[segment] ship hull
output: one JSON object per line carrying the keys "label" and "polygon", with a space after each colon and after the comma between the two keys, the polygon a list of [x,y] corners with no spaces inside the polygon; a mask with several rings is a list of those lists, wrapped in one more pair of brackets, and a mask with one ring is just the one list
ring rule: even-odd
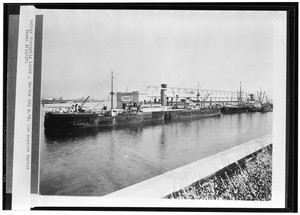
{"label": "ship hull", "polygon": [[251,108],[247,111],[250,112],[259,112],[261,110],[258,108]]}
{"label": "ship hull", "polygon": [[247,107],[223,107],[222,109],[222,113],[225,114],[230,114],[239,113],[243,113],[248,112],[249,108]]}
{"label": "ship hull", "polygon": [[165,110],[165,115],[164,120],[189,120],[203,118],[203,117],[216,116],[221,114],[221,110],[220,108],[217,108],[213,109],[198,109],[184,110],[166,111]]}
{"label": "ship hull", "polygon": [[45,119],[44,126],[46,131],[52,130],[61,131],[68,131],[77,129],[105,127],[123,126],[135,124],[149,123],[169,121],[186,120],[198,119],[204,117],[216,116],[221,114],[221,108],[215,108],[217,109],[191,110],[185,110],[179,109],[164,111],[146,112],[135,114],[123,114],[112,117],[96,114],[98,113],[63,113],[65,114],[57,113],[45,113]]}
{"label": "ship hull", "polygon": [[91,113],[78,113],[74,114],[60,113],[46,113],[45,115],[45,119],[44,124],[45,130],[67,130],[71,129],[75,127],[80,128],[88,128],[95,127],[99,126],[100,121],[98,114]]}

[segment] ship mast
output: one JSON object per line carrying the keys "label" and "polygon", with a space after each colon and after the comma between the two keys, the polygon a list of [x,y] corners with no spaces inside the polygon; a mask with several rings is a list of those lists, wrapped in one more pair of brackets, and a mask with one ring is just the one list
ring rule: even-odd
{"label": "ship mast", "polygon": [[239,99],[239,107],[241,105],[242,101],[242,94],[241,87],[241,83],[240,81],[240,86]]}
{"label": "ship mast", "polygon": [[200,97],[199,90],[199,83],[198,81],[198,85],[197,96],[197,102],[199,102],[199,95]]}
{"label": "ship mast", "polygon": [[262,85],[260,88],[260,94],[259,99],[261,106],[262,104]]}
{"label": "ship mast", "polygon": [[113,73],[113,69],[111,72],[111,93],[110,91],[111,97],[111,111],[113,108],[113,94],[114,96],[113,87],[113,77],[114,79]]}

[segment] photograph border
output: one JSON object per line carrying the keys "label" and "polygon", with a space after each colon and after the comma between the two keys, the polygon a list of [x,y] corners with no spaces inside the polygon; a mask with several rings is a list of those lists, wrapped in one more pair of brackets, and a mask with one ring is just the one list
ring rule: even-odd
{"label": "photograph border", "polygon": [[179,211],[226,212],[298,212],[298,207],[297,203],[298,197],[298,152],[298,139],[297,135],[298,131],[298,66],[298,2],[276,3],[222,3],[44,3],[4,4],[4,29],[3,70],[3,143],[3,209],[9,209],[9,203],[12,197],[7,194],[5,189],[6,185],[6,180],[11,180],[6,177],[6,164],[8,159],[6,156],[7,142],[7,120],[12,120],[7,114],[7,99],[8,89],[15,86],[11,83],[7,83],[7,53],[8,49],[7,45],[8,39],[8,16],[11,14],[18,14],[20,6],[28,5],[32,5],[39,9],[66,9],[70,10],[79,9],[83,10],[120,9],[159,10],[228,10],[281,11],[287,11],[287,71],[286,76],[287,80],[286,91],[286,175],[286,197],[285,208],[281,209],[275,208],[171,208],[153,207],[149,208],[141,207],[136,208],[126,207],[90,207],[86,208],[82,207],[36,207],[31,210],[84,210],[93,211],[95,210],[106,211]]}

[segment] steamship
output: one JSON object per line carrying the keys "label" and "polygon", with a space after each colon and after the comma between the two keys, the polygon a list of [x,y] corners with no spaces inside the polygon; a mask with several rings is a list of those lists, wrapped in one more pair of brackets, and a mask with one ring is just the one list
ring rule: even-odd
{"label": "steamship", "polygon": [[[99,112],[90,111],[83,108],[85,102],[77,106],[76,109],[64,111],[56,112],[53,111],[45,113],[45,117],[44,126],[45,130],[68,131],[78,128],[80,129],[85,128],[108,127],[120,126],[124,125],[144,123],[161,122],[172,120],[172,121],[197,119],[204,117],[217,116],[221,114],[221,107],[217,106],[202,107],[199,102],[193,105],[185,101],[183,102],[168,102],[168,99],[165,94],[167,86],[166,84],[161,84],[161,97],[159,101],[149,102],[144,101],[139,103],[128,102],[124,102],[118,99],[119,104],[116,105],[123,108],[107,110],[103,110]],[[111,107],[113,107],[113,93],[111,93]]]}
{"label": "steamship", "polygon": [[240,113],[248,112],[251,108],[251,106],[243,101],[242,98],[242,94],[241,81],[240,84],[240,89],[238,93],[238,95],[239,95],[237,99],[238,99],[238,104],[233,106],[232,105],[230,106],[226,106],[222,107],[222,109],[221,110],[223,114],[227,114]]}

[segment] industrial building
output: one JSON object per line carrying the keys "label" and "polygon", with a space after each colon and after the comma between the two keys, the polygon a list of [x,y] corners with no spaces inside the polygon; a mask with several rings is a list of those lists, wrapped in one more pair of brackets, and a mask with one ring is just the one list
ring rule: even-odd
{"label": "industrial building", "polygon": [[116,96],[117,104],[117,109],[124,109],[128,105],[132,106],[138,104],[150,104],[152,103],[157,104],[161,104],[164,106],[172,104],[179,102],[194,101],[202,102],[204,106],[206,102],[207,103],[222,103],[220,104],[229,103],[236,103],[240,99],[246,102],[255,102],[255,97],[253,93],[240,92],[236,91],[210,90],[197,89],[179,88],[169,87],[165,84],[161,84],[161,86],[157,87],[151,86],[147,87],[145,91],[117,92]]}

